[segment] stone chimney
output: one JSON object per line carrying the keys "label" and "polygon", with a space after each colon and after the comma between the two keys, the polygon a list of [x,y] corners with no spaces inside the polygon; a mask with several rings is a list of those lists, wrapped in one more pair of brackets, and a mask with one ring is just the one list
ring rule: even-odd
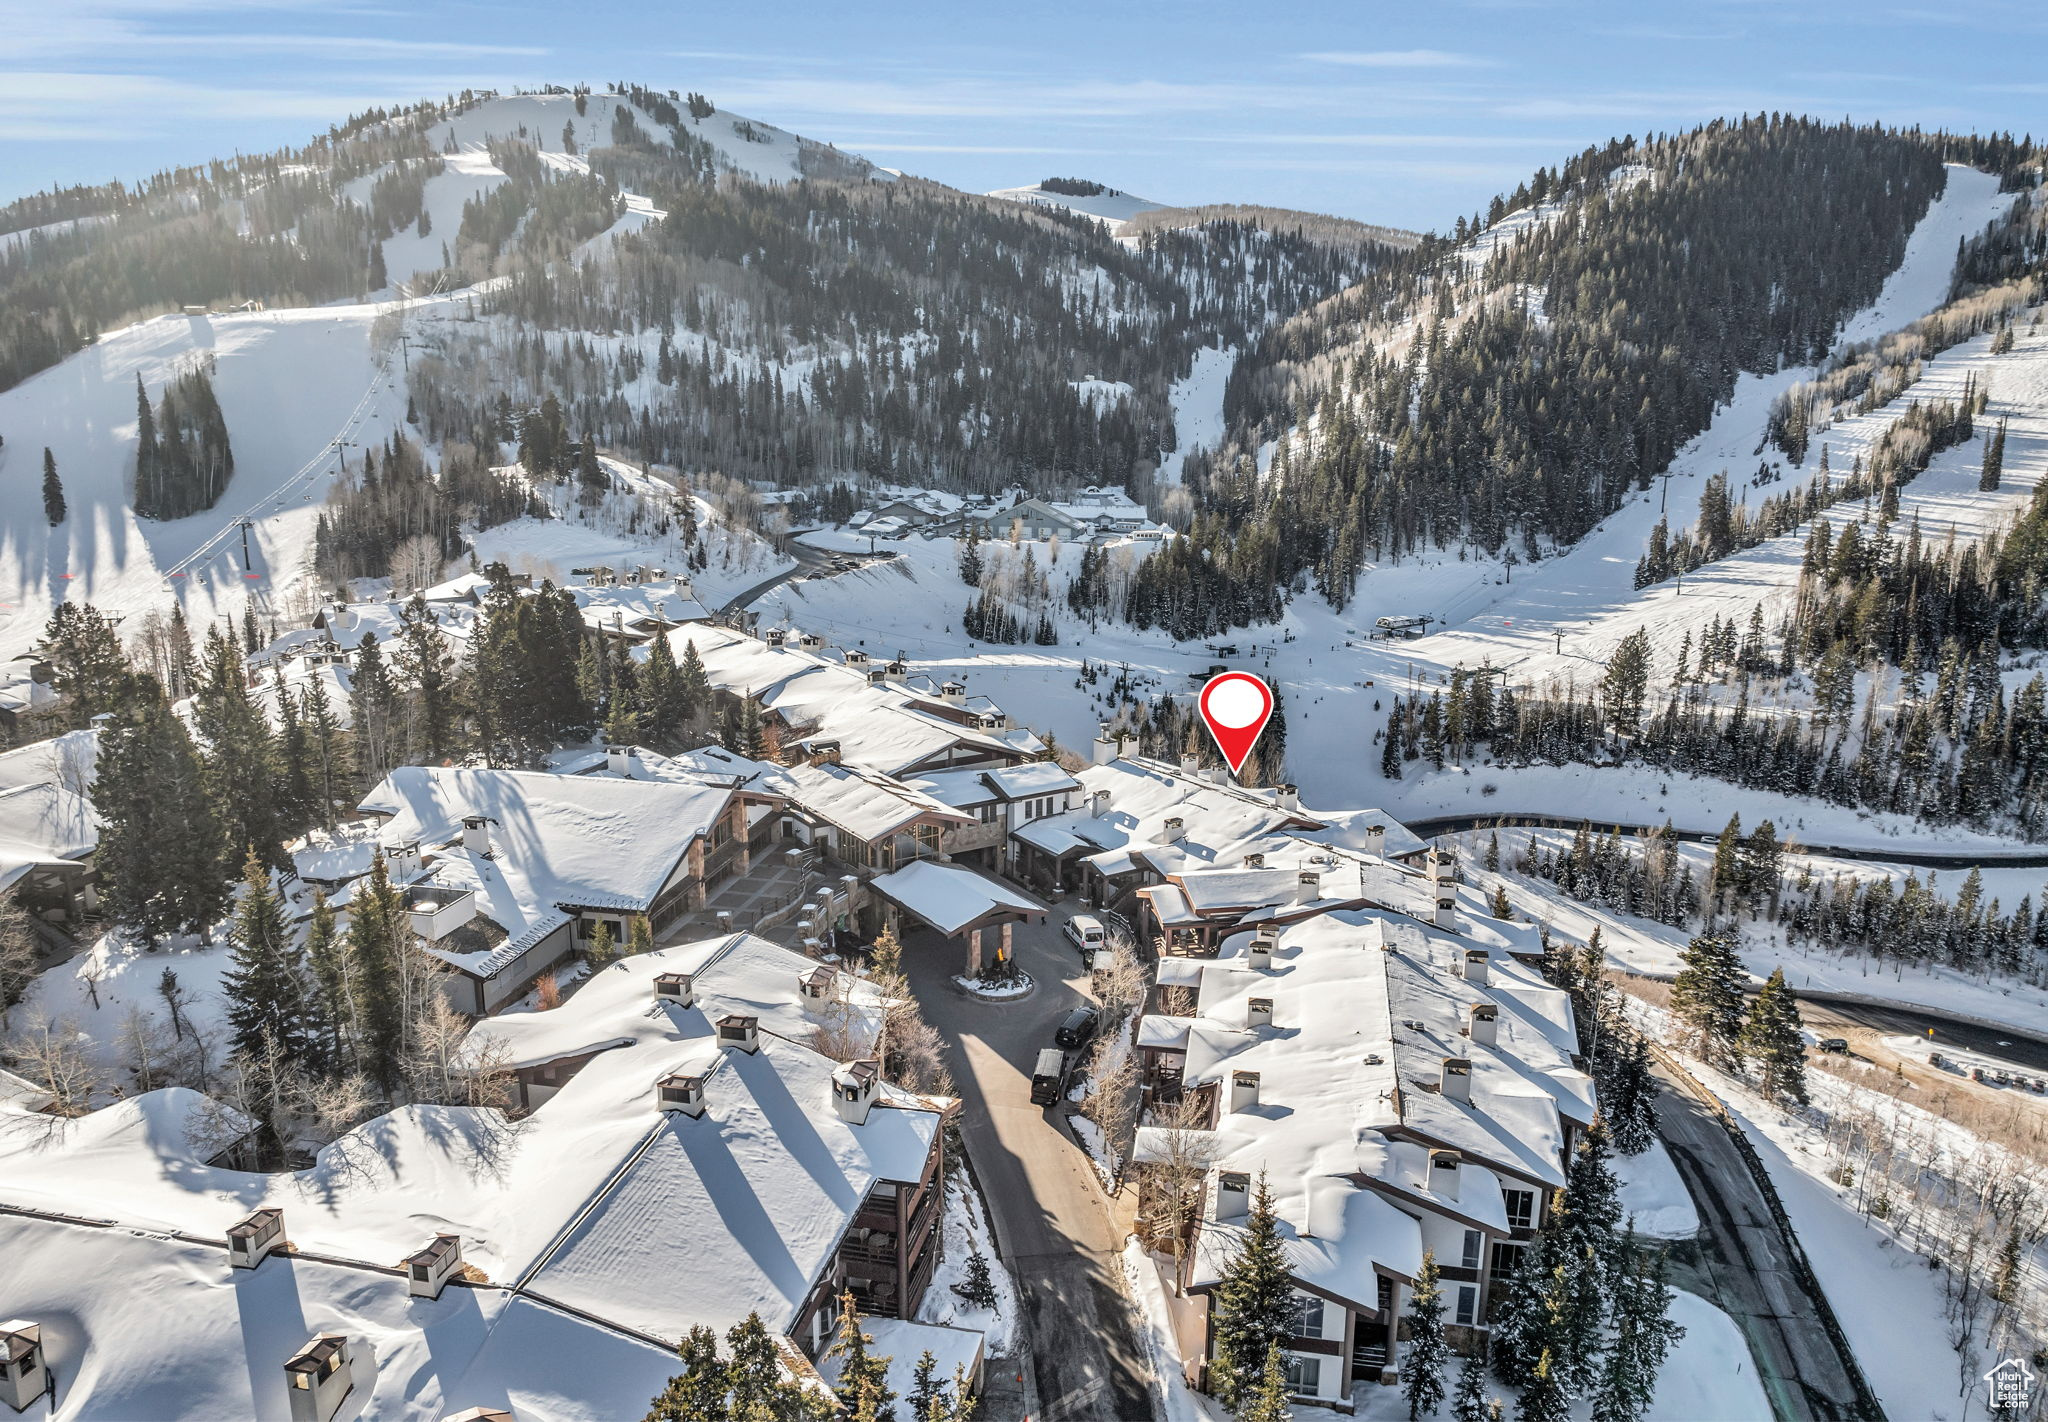
{"label": "stone chimney", "polygon": [[1164,821],[1162,836],[1163,842],[1171,844],[1181,842],[1185,836],[1184,820],[1180,817],[1170,817]]}
{"label": "stone chimney", "polygon": [[277,1249],[288,1248],[281,1209],[264,1207],[253,1212],[228,1229],[227,1243],[231,1267],[253,1269]]}
{"label": "stone chimney", "polygon": [[1118,742],[1109,723],[1101,723],[1098,734],[1091,744],[1091,764],[1102,765],[1112,762],[1117,756]]}
{"label": "stone chimney", "polygon": [[631,777],[636,757],[632,745],[607,741],[604,746],[606,757],[606,770],[612,774],[624,777]]}
{"label": "stone chimney", "polygon": [[1457,923],[1456,912],[1456,900],[1454,895],[1448,888],[1438,888],[1436,895],[1433,923],[1440,930],[1455,931]]}
{"label": "stone chimney", "polygon": [[1437,1148],[1429,1151],[1427,1187],[1434,1196],[1450,1201],[1458,1200],[1462,1157],[1457,1150]]}
{"label": "stone chimney", "polygon": [[1183,775],[1192,776],[1196,775],[1199,769],[1199,758],[1192,754],[1185,754],[1180,757],[1179,764],[1180,771]]}
{"label": "stone chimney", "polygon": [[493,853],[488,827],[489,818],[481,815],[465,815],[462,821],[462,843],[465,850],[478,857],[487,859],[492,857]]}
{"label": "stone chimney", "polygon": [[1273,1002],[1272,998],[1254,997],[1247,1000],[1247,1028],[1256,1028],[1270,1026],[1273,1020]]}
{"label": "stone chimney", "polygon": [[657,1109],[665,1112],[682,1114],[694,1118],[702,1117],[706,1109],[706,1076],[702,1073],[686,1073],[678,1072],[664,1076],[656,1084]]}
{"label": "stone chimney", "polygon": [[1259,1104],[1260,1073],[1239,1070],[1230,1072],[1229,1083],[1229,1111],[1235,1113],[1256,1109]]}
{"label": "stone chimney", "polygon": [[841,746],[838,740],[823,740],[810,742],[809,763],[814,766],[841,764]]}
{"label": "stone chimney", "polygon": [[832,1093],[835,1112],[842,1121],[857,1126],[865,1124],[877,1092],[879,1077],[879,1063],[873,1059],[851,1061],[832,1073]]}
{"label": "stone chimney", "polygon": [[1468,1057],[1446,1057],[1442,1059],[1440,1090],[1444,1098],[1469,1104],[1470,1099],[1472,1063]]}
{"label": "stone chimney", "polygon": [[1281,808],[1291,811],[1295,811],[1299,809],[1300,804],[1297,786],[1293,784],[1284,784],[1278,787],[1277,802]]}
{"label": "stone chimney", "polygon": [[439,1299],[448,1279],[460,1271],[462,1264],[459,1234],[440,1233],[425,1248],[406,1258],[405,1263],[409,1296]]}
{"label": "stone chimney", "polygon": [[1255,970],[1264,971],[1271,967],[1273,955],[1277,944],[1277,935],[1268,931],[1261,931],[1254,934],[1248,952],[1248,965]]}
{"label": "stone chimney", "polygon": [[1497,1042],[1497,1027],[1498,1007],[1492,1003],[1475,1003],[1468,1006],[1468,1031],[1471,1041],[1477,1045],[1495,1046]]}
{"label": "stone chimney", "polygon": [[1481,986],[1488,985],[1490,978],[1490,957],[1487,950],[1479,948],[1466,948],[1462,956],[1462,975],[1470,983]]}
{"label": "stone chimney", "polygon": [[1365,848],[1367,853],[1384,858],[1386,835],[1384,824],[1375,823],[1367,826],[1365,834]]}
{"label": "stone chimney", "polygon": [[719,1019],[716,1025],[717,1040],[720,1047],[752,1054],[758,1051],[760,1046],[758,1018],[752,1015],[732,1014]]}
{"label": "stone chimney", "polygon": [[692,974],[668,972],[655,975],[654,990],[657,1003],[669,1004],[686,1009],[694,1006],[694,986]]}

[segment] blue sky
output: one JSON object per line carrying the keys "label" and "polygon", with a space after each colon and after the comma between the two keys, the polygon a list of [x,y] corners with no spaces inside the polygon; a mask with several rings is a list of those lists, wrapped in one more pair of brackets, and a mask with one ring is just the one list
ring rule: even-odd
{"label": "blue sky", "polygon": [[1911,3],[1552,3],[1548,0],[1446,0],[1434,5],[1118,0],[997,7],[923,0],[765,4],[502,0],[403,6],[316,0],[0,0],[0,200],[57,183],[137,177],[161,166],[294,143],[354,110],[463,88],[625,80],[706,93],[724,107],[860,151],[880,162],[972,190],[1080,174],[1165,202],[1256,201],[1414,227],[1445,227],[1532,171],[1611,135],[1681,129],[1716,116],[1771,109],[1954,129],[2048,131],[2048,81],[2039,63],[2048,9],[2016,0],[1921,8]]}

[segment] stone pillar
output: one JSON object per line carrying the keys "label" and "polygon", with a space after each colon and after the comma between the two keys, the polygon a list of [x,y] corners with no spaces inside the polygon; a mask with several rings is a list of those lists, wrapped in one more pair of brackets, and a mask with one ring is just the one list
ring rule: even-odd
{"label": "stone pillar", "polygon": [[731,807],[734,821],[734,833],[739,840],[738,871],[742,876],[751,870],[751,847],[746,807],[744,803],[736,799]]}
{"label": "stone pillar", "polygon": [[1006,961],[1011,960],[1013,956],[1013,923],[1007,921],[1002,924],[1000,954],[1001,958]]}
{"label": "stone pillar", "polygon": [[983,930],[979,928],[970,931],[968,942],[967,975],[971,977],[977,977],[982,969]]}

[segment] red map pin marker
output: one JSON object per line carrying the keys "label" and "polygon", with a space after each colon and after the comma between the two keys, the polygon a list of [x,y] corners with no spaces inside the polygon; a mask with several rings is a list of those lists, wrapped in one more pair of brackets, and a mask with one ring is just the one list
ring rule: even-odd
{"label": "red map pin marker", "polygon": [[1274,699],[1271,690],[1263,680],[1253,674],[1231,671],[1213,676],[1204,686],[1198,698],[1199,711],[1234,775],[1239,772],[1273,712]]}

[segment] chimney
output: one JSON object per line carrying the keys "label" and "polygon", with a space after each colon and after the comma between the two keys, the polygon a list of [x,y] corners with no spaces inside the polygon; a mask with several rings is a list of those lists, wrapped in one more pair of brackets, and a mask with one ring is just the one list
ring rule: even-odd
{"label": "chimney", "polygon": [[1445,1057],[1442,1061],[1442,1071],[1440,1087],[1442,1096],[1448,1099],[1466,1103],[1470,1101],[1471,1060],[1464,1057]]}
{"label": "chimney", "polygon": [[1270,1026],[1273,1020],[1273,999],[1260,997],[1247,999],[1247,1028],[1255,1028]]}
{"label": "chimney", "polygon": [[1248,950],[1248,965],[1255,970],[1263,971],[1270,968],[1274,951],[1277,945],[1277,935],[1271,932],[1263,931],[1255,933]]}
{"label": "chimney", "polygon": [[1265,855],[1259,851],[1244,855],[1242,866],[1247,869],[1261,869],[1265,867]]}
{"label": "chimney", "polygon": [[1091,744],[1091,764],[1102,765],[1112,762],[1117,757],[1118,743],[1108,723],[1101,723],[1097,736]]}
{"label": "chimney", "polygon": [[633,747],[627,744],[606,741],[604,749],[606,756],[606,769],[612,774],[624,777],[631,777],[635,758]]}
{"label": "chimney", "polygon": [[1442,882],[1442,858],[1436,846],[1431,845],[1427,851],[1425,859],[1427,878],[1433,888]]}
{"label": "chimney", "polygon": [[1092,817],[1099,818],[1108,812],[1111,800],[1111,792],[1107,789],[1100,789],[1093,792],[1089,798]]}
{"label": "chimney", "polygon": [[889,683],[900,684],[906,680],[908,669],[907,664],[899,659],[890,662],[884,669],[884,676]]}
{"label": "chimney", "polygon": [[227,1243],[231,1267],[253,1269],[274,1251],[288,1246],[283,1224],[282,1210],[275,1208],[257,1209],[227,1230]]}
{"label": "chimney", "polygon": [[1278,787],[1277,800],[1280,807],[1290,811],[1298,810],[1300,804],[1297,786],[1293,784],[1284,784]]}
{"label": "chimney", "polygon": [[1477,1045],[1495,1046],[1497,1042],[1497,1025],[1498,1007],[1492,1003],[1475,1003],[1468,1006],[1468,1031],[1471,1041]]}
{"label": "chimney", "polygon": [[946,681],[941,684],[940,695],[943,700],[950,702],[963,702],[966,698],[966,689],[963,683],[956,681]]}
{"label": "chimney", "polygon": [[460,1235],[441,1232],[424,1248],[404,1260],[409,1296],[439,1299],[448,1279],[461,1270]]}
{"label": "chimney", "polygon": [[0,1324],[0,1401],[5,1401],[15,1413],[24,1411],[36,1400],[47,1393],[50,1381],[44,1357],[39,1323],[17,1318]]}
{"label": "chimney", "polygon": [[1458,1201],[1461,1160],[1461,1154],[1456,1150],[1438,1148],[1429,1150],[1427,1188],[1436,1197],[1451,1201]]}
{"label": "chimney", "polygon": [[1320,897],[1320,873],[1312,870],[1300,870],[1297,876],[1296,897],[1299,902],[1308,903]]}
{"label": "chimney", "polygon": [[287,1382],[288,1415],[292,1422],[331,1422],[353,1389],[350,1337],[339,1333],[324,1333],[315,1336],[283,1364]]}
{"label": "chimney", "polygon": [[1240,1172],[1225,1171],[1218,1173],[1211,1205],[1211,1217],[1213,1221],[1229,1220],[1245,1215],[1250,1207],[1250,1180],[1248,1175]]}
{"label": "chimney", "polygon": [[870,686],[881,686],[891,680],[887,667],[869,666],[866,670],[867,681]]}
{"label": "chimney", "polygon": [[705,1075],[678,1072],[664,1076],[656,1084],[657,1109],[665,1112],[682,1114],[695,1118],[703,1117],[706,1108]]}
{"label": "chimney", "polygon": [[844,658],[845,664],[851,667],[862,668],[866,667],[870,660],[869,655],[862,649],[856,647],[846,650]]}
{"label": "chimney", "polygon": [[719,1019],[716,1026],[718,1044],[723,1047],[751,1054],[760,1050],[758,1018],[752,1015],[732,1014]]}
{"label": "chimney", "polygon": [[1180,842],[1184,839],[1185,833],[1184,820],[1180,817],[1170,817],[1164,821],[1162,836],[1163,842],[1171,844]]}
{"label": "chimney", "polygon": [[655,975],[654,990],[657,1003],[663,1003],[686,1009],[694,1006],[694,988],[692,974],[669,972]]}
{"label": "chimney", "polygon": [[879,1063],[871,1059],[853,1061],[838,1068],[832,1075],[832,1093],[835,1112],[842,1121],[856,1126],[865,1124],[877,1092],[879,1076]]}
{"label": "chimney", "polygon": [[408,882],[418,877],[424,869],[420,843],[415,839],[402,842],[391,847],[386,856],[387,873],[391,881],[398,883]]}
{"label": "chimney", "polygon": [[1253,1071],[1240,1071],[1230,1072],[1229,1110],[1234,1113],[1255,1109],[1259,1104],[1260,1073]]}
{"label": "chimney", "polygon": [[1434,926],[1445,931],[1454,931],[1457,925],[1455,896],[1447,889],[1438,889],[1436,899],[1434,917]]}
{"label": "chimney", "polygon": [[787,633],[785,629],[779,628],[769,628],[764,635],[764,640],[770,648],[780,648],[784,646],[787,640]]}
{"label": "chimney", "polygon": [[481,858],[490,859],[493,853],[488,829],[489,818],[481,815],[466,815],[462,821],[462,842],[464,849]]}
{"label": "chimney", "polygon": [[809,742],[809,763],[813,766],[836,765],[841,763],[841,743],[836,740],[821,740]]}
{"label": "chimney", "polygon": [[1478,948],[1466,948],[1463,954],[1462,975],[1470,983],[1485,987],[1489,982],[1490,957],[1487,950]]}
{"label": "chimney", "polygon": [[814,633],[801,633],[798,639],[798,645],[801,649],[814,652],[821,651],[827,646],[826,640],[822,635]]}
{"label": "chimney", "polygon": [[1374,823],[1367,826],[1365,845],[1366,852],[1376,856],[1385,857],[1385,824]]}
{"label": "chimney", "polygon": [[1199,766],[1199,760],[1197,756],[1192,754],[1185,754],[1180,757],[1179,764],[1180,771],[1183,775],[1192,776],[1198,772]]}

